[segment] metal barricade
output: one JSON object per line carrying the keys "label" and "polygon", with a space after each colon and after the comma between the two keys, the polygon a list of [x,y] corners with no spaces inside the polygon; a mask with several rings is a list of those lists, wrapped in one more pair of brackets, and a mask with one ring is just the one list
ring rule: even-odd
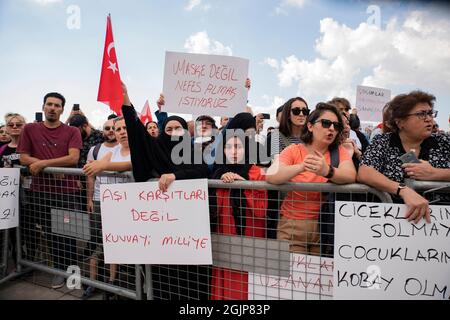
{"label": "metal barricade", "polygon": [[[213,261],[213,266],[145,265],[145,283],[142,285],[142,267],[138,265],[116,266],[116,282],[109,283],[111,268],[102,264],[101,237],[101,224],[87,212],[85,187],[81,170],[65,168],[47,168],[41,178],[33,177],[33,184],[42,186],[43,190],[22,188],[20,228],[18,232],[21,250],[17,253],[19,266],[24,266],[67,278],[71,275],[66,268],[81,270],[81,283],[132,299],[141,299],[143,290],[149,299],[161,300],[284,299],[329,299],[332,295],[332,253],[323,249],[333,247],[333,220],[322,218],[334,216],[333,204],[335,200],[372,202],[392,202],[389,195],[361,184],[337,185],[329,183],[290,183],[278,186],[263,182],[243,181],[226,184],[217,180],[208,180]],[[279,213],[291,208],[298,209],[300,204],[305,211],[301,214],[310,216],[306,224],[293,218],[286,219]],[[109,183],[122,182],[131,174],[109,174]],[[328,224],[329,228],[320,228]]]}
{"label": "metal barricade", "polygon": [[[334,200],[392,202],[389,194],[383,193],[364,185],[355,184],[340,186],[329,183],[290,183],[279,186],[269,184],[264,182],[242,181],[226,184],[217,180],[208,180],[213,262],[213,266],[188,266],[158,265],[146,266],[146,287],[147,299],[164,300],[190,299],[195,300],[239,300],[262,299],[330,299],[332,295],[332,271],[333,263],[332,254],[321,251],[325,246],[332,247],[334,236],[331,232],[328,237],[329,243],[321,243],[323,232],[320,227],[318,217],[309,218],[310,228],[303,244],[280,235],[280,230],[288,235],[299,231],[299,227],[289,221],[283,228],[279,226],[286,221],[276,215],[281,207],[299,203],[312,205],[319,211],[327,205],[332,205]],[[306,194],[306,198],[294,198],[291,193],[295,191],[301,196]],[[268,229],[269,215],[272,223],[272,230]],[[334,215],[334,211],[328,211],[323,214]],[[334,223],[328,222],[332,228]]]}
{"label": "metal barricade", "polygon": [[8,244],[9,230],[0,230],[0,280],[4,278],[7,272],[8,262]]}
{"label": "metal barricade", "polygon": [[[21,186],[20,226],[19,235],[21,247],[18,254],[18,264],[55,275],[52,284],[53,289],[66,285],[70,288],[75,288],[77,280],[87,286],[106,291],[105,295],[114,297],[121,296],[132,299],[142,299],[142,267],[138,265],[105,265],[103,257],[100,211],[99,203],[87,204],[87,180],[81,169],[67,168],[47,168],[41,175],[32,177],[31,186]],[[106,183],[124,183],[131,174],[101,173]]]}
{"label": "metal barricade", "polygon": [[407,185],[412,188],[419,193],[420,193],[428,200],[430,204],[437,205],[450,205],[450,182],[430,181],[419,181],[411,179],[407,181]]}

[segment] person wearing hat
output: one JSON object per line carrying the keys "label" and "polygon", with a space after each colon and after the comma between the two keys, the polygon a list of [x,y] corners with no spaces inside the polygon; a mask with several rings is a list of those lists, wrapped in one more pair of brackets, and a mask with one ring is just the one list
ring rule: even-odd
{"label": "person wearing hat", "polygon": [[78,164],[78,167],[81,168],[86,164],[89,151],[92,147],[100,143],[103,143],[104,141],[103,133],[102,132],[91,127],[87,119],[84,115],[77,114],[72,116],[69,122],[69,126],[78,128],[81,134],[82,139],[83,143],[83,147],[80,152],[80,156]]}
{"label": "person wearing hat", "polygon": [[211,116],[207,115],[201,115],[196,119],[195,124],[195,136],[193,139],[193,143],[200,143],[204,144],[203,148],[204,147],[213,141],[216,134],[217,128],[215,121]]}

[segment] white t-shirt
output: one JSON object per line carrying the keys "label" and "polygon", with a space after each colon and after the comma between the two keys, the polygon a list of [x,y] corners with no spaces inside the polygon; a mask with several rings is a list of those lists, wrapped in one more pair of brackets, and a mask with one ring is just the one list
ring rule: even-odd
{"label": "white t-shirt", "polygon": [[[113,152],[115,148],[116,148],[120,145],[118,144],[113,147],[108,147],[103,143],[102,143],[98,151],[97,158],[96,160],[99,160],[106,155],[107,152]],[[87,160],[87,161],[94,160],[95,160],[93,156],[93,152],[95,148],[95,146],[92,146],[88,153]]]}
{"label": "white t-shirt", "polygon": [[[100,184],[109,184],[122,183],[133,182],[133,179],[126,177],[104,176],[100,175],[96,176],[94,188],[94,192],[93,199],[95,201],[100,201]],[[108,152],[112,152],[111,162],[123,162],[132,161],[129,153],[126,157],[121,155],[122,146],[118,145],[112,148],[109,148],[102,145],[99,150],[97,159],[101,159]],[[93,148],[90,149],[87,160],[93,160]]]}

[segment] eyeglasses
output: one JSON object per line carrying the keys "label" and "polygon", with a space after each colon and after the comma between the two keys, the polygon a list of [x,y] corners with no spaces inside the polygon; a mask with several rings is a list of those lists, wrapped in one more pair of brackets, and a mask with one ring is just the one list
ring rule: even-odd
{"label": "eyeglasses", "polygon": [[19,128],[23,126],[23,123],[8,123],[7,126],[11,128],[15,127]]}
{"label": "eyeglasses", "polygon": [[306,108],[292,108],[291,110],[292,114],[296,116],[300,115],[301,112],[304,116],[308,116],[310,114],[310,110]]}
{"label": "eyeglasses", "polygon": [[432,118],[436,118],[438,113],[438,111],[432,110],[428,111],[424,111],[410,114],[405,115],[408,116],[416,116],[421,120],[425,120],[428,116]]}
{"label": "eyeglasses", "polygon": [[114,126],[105,126],[103,130],[106,131],[114,130],[115,129]]}
{"label": "eyeglasses", "polygon": [[320,122],[323,128],[327,129],[331,127],[331,125],[333,125],[335,130],[340,131],[344,130],[343,129],[343,125],[338,122],[333,121],[326,119],[320,119],[322,120],[318,120],[313,124]]}

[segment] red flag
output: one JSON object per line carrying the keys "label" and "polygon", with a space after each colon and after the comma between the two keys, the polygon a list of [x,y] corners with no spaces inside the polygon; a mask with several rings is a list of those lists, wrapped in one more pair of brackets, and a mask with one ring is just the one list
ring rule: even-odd
{"label": "red flag", "polygon": [[149,122],[153,121],[150,106],[148,100],[147,100],[144,106],[140,115],[140,119],[141,121],[144,125],[148,122]]}
{"label": "red flag", "polygon": [[107,24],[106,35],[102,67],[97,101],[107,104],[117,115],[121,115],[121,109],[123,102],[123,98],[121,82],[114,41],[110,14],[107,18]]}

